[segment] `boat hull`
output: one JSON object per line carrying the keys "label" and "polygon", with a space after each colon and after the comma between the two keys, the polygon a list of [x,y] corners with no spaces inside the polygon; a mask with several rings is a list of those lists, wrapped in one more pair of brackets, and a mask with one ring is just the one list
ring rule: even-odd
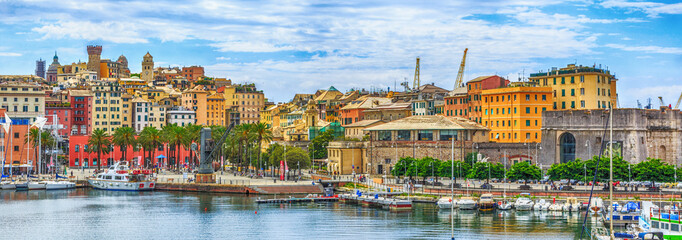
{"label": "boat hull", "polygon": [[483,212],[487,212],[492,211],[495,209],[495,204],[493,203],[480,203],[479,206],[479,211]]}
{"label": "boat hull", "polygon": [[28,183],[17,183],[19,184],[15,184],[15,189],[18,191],[25,191],[29,190],[28,185]]}
{"label": "boat hull", "polygon": [[28,183],[28,189],[31,190],[45,190],[46,188],[46,184],[44,183]]}
{"label": "boat hull", "polygon": [[156,185],[154,181],[134,182],[119,181],[99,180],[95,180],[91,179],[87,181],[93,188],[102,190],[119,191],[150,191],[154,189]]}
{"label": "boat hull", "polygon": [[458,203],[459,209],[464,210],[475,210],[476,208],[476,203],[460,203],[459,204]]}
{"label": "boat hull", "polygon": [[16,189],[16,184],[11,184],[7,183],[9,184],[3,184],[2,187],[3,190],[11,190]]}
{"label": "boat hull", "polygon": [[67,189],[71,189],[76,187],[75,183],[67,182],[58,182],[54,183],[47,183],[46,186],[46,190],[54,190]]}

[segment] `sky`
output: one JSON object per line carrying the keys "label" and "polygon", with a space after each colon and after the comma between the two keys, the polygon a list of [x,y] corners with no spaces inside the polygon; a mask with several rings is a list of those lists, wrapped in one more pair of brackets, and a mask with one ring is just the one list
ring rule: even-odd
{"label": "sky", "polygon": [[86,46],[95,44],[103,47],[102,57],[114,60],[125,54],[132,72],[140,72],[142,58],[147,51],[154,56],[155,66],[204,66],[207,76],[228,78],[237,83],[255,83],[272,102],[283,102],[291,100],[295,93],[310,93],[333,86],[342,91],[353,89],[403,89],[399,84],[407,79],[411,87],[414,75],[415,59],[420,56],[421,83],[431,83],[447,89],[453,89],[464,49],[468,48],[464,81],[480,76],[496,74],[516,81],[532,73],[573,64],[602,67],[611,71],[618,80],[620,107],[636,107],[639,99],[644,105],[650,97],[654,106],[658,106],[658,96],[662,96],[666,104],[675,104],[682,90],[682,3],[667,1],[610,0],[603,1],[521,0],[449,1],[304,1],[290,0],[268,1],[138,1],[40,0],[16,1],[0,0],[0,74],[34,74],[36,59],[46,59],[49,66],[56,51],[62,64],[87,60]]}

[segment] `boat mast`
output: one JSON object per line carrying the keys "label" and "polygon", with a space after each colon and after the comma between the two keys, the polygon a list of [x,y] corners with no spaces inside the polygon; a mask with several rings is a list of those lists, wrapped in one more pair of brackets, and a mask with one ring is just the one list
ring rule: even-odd
{"label": "boat mast", "polygon": [[454,137],[451,137],[451,188],[451,201],[450,199],[451,207],[451,239],[454,240],[454,206],[455,202],[454,197],[454,181],[455,177],[454,172]]}
{"label": "boat mast", "polygon": [[609,106],[609,111],[610,117],[609,115],[610,138],[609,151],[610,165],[609,186],[609,190],[610,206],[609,211],[610,217],[609,215],[610,223],[610,239],[614,239],[613,230],[613,194],[613,110],[611,106]]}

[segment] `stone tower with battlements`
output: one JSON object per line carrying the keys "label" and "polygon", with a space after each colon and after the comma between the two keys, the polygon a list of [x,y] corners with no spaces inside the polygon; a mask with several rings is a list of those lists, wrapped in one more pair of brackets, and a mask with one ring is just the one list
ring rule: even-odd
{"label": "stone tower with battlements", "polygon": [[87,69],[96,73],[98,81],[101,78],[100,73],[100,63],[102,48],[102,46],[98,45],[88,45],[87,48],[88,56]]}
{"label": "stone tower with battlements", "polygon": [[152,55],[148,52],[144,55],[142,65],[142,70],[140,73],[140,79],[150,82],[154,80],[153,72],[154,64]]}

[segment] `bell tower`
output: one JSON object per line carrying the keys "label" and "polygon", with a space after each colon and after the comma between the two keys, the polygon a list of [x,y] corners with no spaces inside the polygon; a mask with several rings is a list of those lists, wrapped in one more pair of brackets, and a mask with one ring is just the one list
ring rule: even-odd
{"label": "bell tower", "polygon": [[142,70],[140,73],[140,79],[144,80],[148,82],[153,81],[154,78],[153,73],[154,64],[152,55],[148,52],[144,55],[142,63]]}
{"label": "bell tower", "polygon": [[87,70],[95,72],[98,80],[100,79],[100,63],[102,48],[102,46],[98,45],[88,45],[87,48],[88,55]]}

